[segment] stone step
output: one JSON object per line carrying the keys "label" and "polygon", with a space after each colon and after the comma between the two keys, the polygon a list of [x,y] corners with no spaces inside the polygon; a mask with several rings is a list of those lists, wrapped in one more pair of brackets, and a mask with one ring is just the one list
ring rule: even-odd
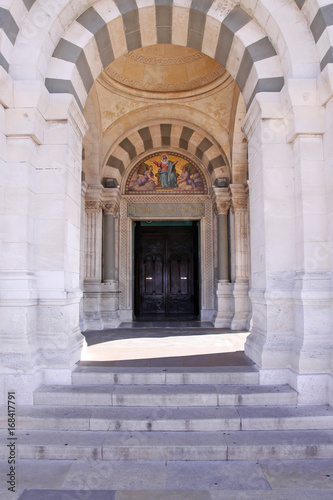
{"label": "stone step", "polygon": [[[333,429],[333,408],[326,406],[246,407],[207,407],[183,408],[171,407],[167,408],[139,407],[72,407],[42,406],[17,406],[17,413],[20,430],[57,430],[68,431],[72,430],[85,431],[130,431],[134,432],[143,431],[206,431],[255,430],[296,430],[307,429],[318,430]],[[7,418],[4,411],[0,420],[0,428],[7,429]]]}
{"label": "stone step", "polygon": [[124,384],[137,385],[148,385],[155,384],[160,385],[169,384],[173,385],[202,384],[252,384],[259,384],[259,372],[256,366],[205,367],[154,368],[140,367],[120,367],[98,366],[89,366],[81,365],[76,368],[72,374],[72,383],[75,385]]}
{"label": "stone step", "polygon": [[110,406],[149,406],[153,407],[184,406],[204,406],[257,405],[288,405],[297,403],[297,392],[288,385],[275,386],[267,385],[263,386],[255,385],[193,385],[123,385],[119,386],[101,385],[51,386],[42,386],[34,392],[34,403],[38,405],[62,405],[75,406],[79,405]]}
{"label": "stone step", "polygon": [[262,489],[236,490],[177,490],[120,490],[116,491],[102,490],[92,490],[88,492],[85,490],[52,490],[48,489],[38,490],[34,489],[32,490],[26,490],[19,496],[18,500],[66,500],[74,499],[99,500],[259,500],[298,500],[302,499],[313,500],[332,500],[332,490],[326,491],[322,489],[283,489],[282,496],[280,490],[271,491]]}
{"label": "stone step", "polygon": [[[93,432],[77,431],[16,431],[16,448],[18,460],[33,459],[66,460],[93,460],[116,461],[129,460],[136,461],[140,460],[153,461],[176,461],[257,460],[328,459],[333,459],[333,430],[319,430],[315,431],[303,430],[293,431],[241,431],[219,432]],[[8,454],[6,447],[1,447],[0,452],[0,460],[5,460]],[[8,432],[2,429],[0,436],[1,442],[7,442]]]}

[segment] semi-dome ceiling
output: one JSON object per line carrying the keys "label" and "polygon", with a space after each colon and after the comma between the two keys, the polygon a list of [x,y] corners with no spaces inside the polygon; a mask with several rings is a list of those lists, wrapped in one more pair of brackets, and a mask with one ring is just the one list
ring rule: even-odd
{"label": "semi-dome ceiling", "polygon": [[200,52],[191,48],[164,44],[141,48],[131,52],[115,60],[105,71],[105,75],[112,81],[132,89],[149,92],[167,93],[182,92],[198,89],[214,82],[220,83],[221,77],[224,76],[223,80],[230,75],[225,70],[218,62]]}

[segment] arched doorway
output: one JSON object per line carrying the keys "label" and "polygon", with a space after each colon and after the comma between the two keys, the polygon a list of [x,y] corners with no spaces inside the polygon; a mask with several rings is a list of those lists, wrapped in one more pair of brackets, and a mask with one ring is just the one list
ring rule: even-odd
{"label": "arched doorway", "polygon": [[[155,318],[182,313],[181,303],[186,295],[188,304],[185,313],[224,327],[247,328],[250,320],[250,306],[248,297],[249,273],[247,158],[246,139],[240,128],[245,111],[245,105],[236,83],[220,64],[201,52],[188,47],[162,44],[134,50],[112,62],[98,78],[90,91],[84,113],[90,129],[83,143],[86,217],[95,219],[86,224],[86,264],[82,271],[83,300],[82,327],[90,329],[114,327],[148,313],[148,302],[155,312]],[[138,227],[148,222],[160,225],[160,240],[164,242],[166,255],[157,257],[161,260],[158,275],[142,277],[148,267],[150,275],[157,265],[154,252],[147,257],[149,262],[139,266],[142,247],[137,235],[145,233]],[[200,234],[192,235],[191,251],[186,256],[179,251],[170,253],[171,237],[165,228],[163,236],[161,229],[170,218],[170,225],[199,223]],[[112,221],[112,270],[108,271],[110,249],[100,242],[109,238],[107,231],[110,217]],[[188,261],[192,271],[188,277],[181,270]],[[103,208],[109,196],[113,211]],[[185,294],[185,280],[192,290]],[[192,251],[201,258],[193,262]],[[91,215],[97,206],[100,213]],[[91,257],[96,262],[92,268]],[[217,301],[217,291],[221,296]]]}
{"label": "arched doorway", "polygon": [[[116,323],[133,315],[132,234],[133,219],[127,213],[129,202],[121,184],[140,155],[164,152],[187,154],[206,174],[212,190],[197,203],[205,204],[205,215],[200,218],[201,268],[205,265],[206,277],[201,294],[201,314],[221,326],[226,317],[232,327],[245,318],[244,304],[248,303],[248,279],[250,275],[253,324],[246,351],[269,377],[291,377],[295,386],[305,387],[315,400],[326,400],[332,361],[331,280],[331,249],[323,244],[332,242],[330,195],[330,173],[331,49],[325,17],[331,6],[320,7],[316,2],[279,2],[273,5],[257,0],[255,8],[247,1],[160,2],[122,1],[75,2],[70,0],[59,3],[20,2],[17,12],[9,1],[3,30],[5,39],[0,60],[3,88],[1,102],[3,117],[1,124],[8,149],[1,159],[8,164],[2,187],[8,201],[4,215],[6,221],[4,274],[3,333],[8,354],[8,373],[17,366],[15,377],[33,388],[43,379],[68,381],[82,344],[78,320],[82,289],[89,304],[80,313],[92,312],[89,320]],[[126,64],[107,76],[107,68],[135,51],[164,45],[189,49],[198,65],[208,58],[228,72],[233,92],[227,106],[219,106],[215,84],[226,76],[224,92],[230,87],[226,72],[189,90],[177,100],[172,89],[134,88],[151,82],[147,71],[134,78]],[[248,151],[251,230],[251,270],[246,259],[248,252],[246,168]],[[80,219],[81,191],[87,211],[82,232]],[[84,180],[81,185],[82,139],[84,135]],[[103,264],[102,247],[115,247]],[[113,98],[100,100],[99,85]],[[315,183],[308,162],[317,161]],[[180,82],[192,82],[191,73],[185,72]],[[20,195],[15,197],[13,191],[20,177]],[[102,118],[94,124],[95,109],[100,109]],[[225,177],[230,184],[226,189],[219,181]],[[110,229],[103,241],[103,224]],[[110,273],[105,283],[103,274],[106,267]],[[159,203],[150,196],[146,204]],[[87,270],[80,272],[80,258]],[[226,240],[231,249],[227,260]],[[229,241],[222,237],[229,229]],[[178,197],[165,202],[179,203]],[[114,187],[106,183],[115,178]],[[92,126],[87,134],[87,120]],[[227,124],[218,121],[227,117]]]}

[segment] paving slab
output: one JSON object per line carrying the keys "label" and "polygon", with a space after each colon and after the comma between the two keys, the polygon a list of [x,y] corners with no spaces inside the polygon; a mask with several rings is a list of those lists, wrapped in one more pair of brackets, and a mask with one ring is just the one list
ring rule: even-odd
{"label": "paving slab", "polygon": [[319,431],[306,430],[292,431],[264,431],[266,432],[254,431],[230,432],[224,433],[228,447],[228,460],[247,460],[260,459],[264,460],[273,459],[287,460],[300,459],[333,459],[333,431],[317,430]]}
{"label": "paving slab", "polygon": [[166,488],[170,489],[219,490],[271,490],[270,486],[263,473],[259,464],[254,462],[204,462],[200,461],[196,462],[169,462],[167,469],[167,477]]}
{"label": "paving slab", "polygon": [[253,366],[192,367],[188,368],[182,367],[145,367],[123,367],[89,366],[79,365],[72,374],[72,381],[74,385],[81,384],[152,384],[234,384],[249,383],[254,384],[259,382],[259,372],[257,367]]}
{"label": "paving slab", "polygon": [[[79,406],[59,406],[55,405],[51,406],[43,405],[36,405],[32,406],[16,406],[17,424],[17,429],[23,430],[40,430],[44,429],[55,430],[90,430],[90,421],[93,411],[93,407]],[[1,428],[8,428],[5,426]]]}
{"label": "paving slab", "polygon": [[174,407],[116,407],[106,408],[102,407],[93,409],[90,421],[90,427],[92,430],[115,431],[207,431],[240,430],[240,418],[235,408],[223,407],[198,407],[194,408]]}
{"label": "paving slab", "polygon": [[281,404],[285,405],[296,404],[297,400],[297,392],[288,385],[260,385],[226,385],[216,386],[218,395],[218,405],[230,405],[234,406],[249,405],[272,405],[276,406]]}
{"label": "paving slab", "polygon": [[216,386],[186,385],[169,386],[161,385],[153,385],[149,386],[116,386],[112,396],[112,404],[118,406],[206,406],[217,406],[218,400]]}
{"label": "paving slab", "polygon": [[93,386],[87,386],[83,385],[78,386],[70,385],[49,385],[47,386],[42,386],[34,392],[34,403],[37,405],[47,404],[48,405],[65,405],[69,406],[78,405],[80,406],[85,405],[112,405],[112,394],[114,390],[114,386],[107,385]]}
{"label": "paving slab", "polygon": [[292,461],[286,460],[284,461],[260,461],[259,463],[264,475],[272,489],[303,489],[305,488],[310,490],[314,489],[319,490],[330,490],[333,499],[333,460],[302,460]]}
{"label": "paving slab", "polygon": [[63,484],[63,488],[74,489],[80,489],[135,490],[165,490],[166,474],[166,466],[165,462],[132,462],[128,461],[124,462],[107,462],[103,461],[89,462],[86,461],[82,462],[73,462],[71,467]]}
{"label": "paving slab", "polygon": [[19,500],[116,500],[116,492],[112,491],[98,491],[94,490],[90,491],[80,490],[52,490],[48,489],[42,490],[25,490],[19,498]]}
{"label": "paving slab", "polygon": [[237,491],[231,490],[227,491],[210,491],[211,500],[332,500],[333,497],[331,492],[324,492],[321,490],[313,490],[311,491],[302,489],[302,490],[265,491],[261,490],[257,491]]}
{"label": "paving slab", "polygon": [[131,433],[115,432],[108,432],[106,442],[103,447],[103,460],[134,460],[157,461],[192,460],[226,460],[227,454],[227,449],[223,433],[219,432],[135,432]]}
{"label": "paving slab", "polygon": [[210,492],[206,491],[165,491],[147,491],[118,491],[116,495],[116,500],[211,500]]}
{"label": "paving slab", "polygon": [[242,430],[277,430],[300,429],[333,429],[333,408],[327,405],[307,406],[283,406],[277,407],[249,406],[236,408],[241,420],[241,426]]}

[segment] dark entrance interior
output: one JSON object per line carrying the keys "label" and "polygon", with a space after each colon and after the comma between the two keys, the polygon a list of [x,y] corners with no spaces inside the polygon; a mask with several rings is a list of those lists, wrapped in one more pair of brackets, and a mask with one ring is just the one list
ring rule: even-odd
{"label": "dark entrance interior", "polygon": [[189,318],[197,318],[199,313],[199,288],[198,221],[174,222],[170,221],[163,222],[155,221],[150,223],[146,222],[135,222],[135,315],[137,319],[146,319],[150,317],[154,320]]}

